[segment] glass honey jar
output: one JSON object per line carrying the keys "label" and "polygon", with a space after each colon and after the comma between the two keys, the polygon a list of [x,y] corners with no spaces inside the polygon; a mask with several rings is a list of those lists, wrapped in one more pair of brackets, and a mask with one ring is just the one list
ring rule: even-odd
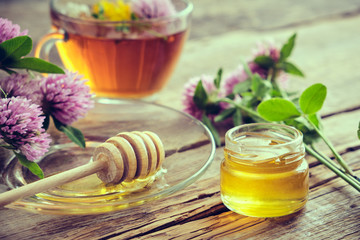
{"label": "glass honey jar", "polygon": [[309,181],[309,168],[305,157],[305,151],[303,143],[303,136],[301,132],[294,128],[286,125],[266,123],[257,123],[238,126],[231,129],[227,132],[225,138],[224,159],[221,164],[221,198],[223,202],[230,210],[247,216],[260,217],[277,217],[287,215],[295,212],[303,208],[308,199]]}

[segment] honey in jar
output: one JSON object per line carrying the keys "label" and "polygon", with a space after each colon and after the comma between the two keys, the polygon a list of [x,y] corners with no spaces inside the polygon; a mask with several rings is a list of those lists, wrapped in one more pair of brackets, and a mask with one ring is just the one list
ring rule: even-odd
{"label": "honey in jar", "polygon": [[262,123],[255,124],[247,124],[232,128],[226,134],[225,138],[224,159],[221,164],[221,197],[223,202],[230,210],[247,216],[260,217],[275,217],[287,215],[295,212],[303,208],[308,198],[309,183],[308,178],[309,170],[308,165],[304,157],[305,153],[302,133],[293,127],[278,124]]}

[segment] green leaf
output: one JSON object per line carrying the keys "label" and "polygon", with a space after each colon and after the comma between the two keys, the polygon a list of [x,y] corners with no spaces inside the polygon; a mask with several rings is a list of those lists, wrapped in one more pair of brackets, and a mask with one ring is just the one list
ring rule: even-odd
{"label": "green leaf", "polygon": [[301,116],[301,114],[297,109],[294,103],[285,99],[279,98],[274,98],[262,102],[259,104],[258,109],[257,109],[261,117],[268,121],[283,121],[288,119],[295,118]]}
{"label": "green leaf", "polygon": [[233,89],[233,93],[237,94],[241,94],[240,95],[245,92],[248,92],[250,89],[252,84],[250,79],[247,80],[243,82],[241,82],[235,85]]}
{"label": "green leaf", "polygon": [[308,120],[311,122],[319,129],[321,128],[320,120],[317,114],[315,113],[316,114],[312,114],[308,115]]}
{"label": "green leaf", "polygon": [[22,165],[30,170],[30,171],[41,179],[44,178],[44,174],[42,170],[37,163],[30,161],[22,154],[21,153],[17,153],[14,151],[15,154],[17,158]]}
{"label": "green leaf", "polygon": [[282,62],[290,56],[295,44],[296,34],[293,34],[288,40],[288,42],[284,44],[282,48],[281,47],[280,56],[280,62]]}
{"label": "green leaf", "polygon": [[4,70],[4,71],[10,75],[16,73],[16,72],[7,68],[3,66],[1,67],[0,65],[0,69]]}
{"label": "green leaf", "polygon": [[240,108],[236,108],[236,110],[234,114],[233,115],[233,120],[234,126],[238,126],[242,124],[243,122],[241,110]]}
{"label": "green leaf", "polygon": [[65,74],[64,70],[57,66],[44,60],[37,58],[31,57],[27,57],[29,58],[23,58],[6,63],[6,67],[11,68],[15,68],[26,69],[36,71],[42,73],[50,73]]}
{"label": "green leaf", "polygon": [[44,131],[48,130],[50,123],[50,116],[47,114],[46,113],[42,128],[46,130]]}
{"label": "green leaf", "polygon": [[275,89],[273,88],[270,95],[272,98],[278,97],[281,98],[283,96],[281,91],[279,89]]}
{"label": "green leaf", "polygon": [[211,122],[211,121],[204,113],[202,117],[202,122],[207,126],[214,138],[216,146],[221,146],[220,136],[219,135],[217,131]]}
{"label": "green leaf", "polygon": [[251,98],[247,99],[247,101],[242,104],[242,105],[251,109],[256,108],[262,100],[260,99],[259,98],[259,97],[254,96]]}
{"label": "green leaf", "polygon": [[2,62],[10,60],[15,60],[20,58],[30,53],[32,49],[32,39],[28,36],[19,36],[5,41],[0,44],[0,61]]}
{"label": "green leaf", "polygon": [[249,67],[247,63],[245,63],[243,64],[244,70],[248,76],[250,78],[251,78],[253,74]]}
{"label": "green leaf", "polygon": [[359,124],[357,132],[357,134],[360,141],[360,121]]}
{"label": "green leaf", "polygon": [[322,84],[318,83],[311,86],[304,91],[301,95],[299,101],[300,107],[304,114],[313,114],[320,110],[321,109],[326,97],[327,91],[327,87]]}
{"label": "green leaf", "polygon": [[0,147],[2,147],[6,149],[13,150],[17,149],[16,148],[10,145],[0,145]]}
{"label": "green leaf", "polygon": [[253,94],[254,96],[255,94],[258,90],[260,84],[263,80],[258,74],[254,74],[252,78],[251,79],[251,90]]}
{"label": "green leaf", "polygon": [[214,84],[218,90],[220,87],[222,75],[222,69],[221,67],[218,71],[216,78],[214,80]]}
{"label": "green leaf", "polygon": [[224,120],[230,117],[235,113],[236,109],[234,108],[229,108],[224,110],[218,115],[214,118],[215,123],[216,122],[219,122]]}
{"label": "green leaf", "polygon": [[241,94],[242,100],[241,98],[241,103],[244,107],[245,106],[252,108],[254,106],[253,104],[254,102],[258,102],[258,101],[255,96],[254,96],[252,92],[243,92],[245,93]]}
{"label": "green leaf", "polygon": [[231,93],[225,97],[232,100],[236,99],[235,98],[235,95],[237,94]]}
{"label": "green leaf", "polygon": [[193,98],[193,100],[196,106],[200,109],[205,109],[208,100],[208,96],[204,88],[201,80],[200,80],[197,85],[195,91]]}
{"label": "green leaf", "polygon": [[305,144],[313,144],[319,141],[320,140],[320,136],[318,134],[310,124],[304,119],[306,118],[299,118],[295,119],[291,119],[284,121],[285,123],[286,124],[294,127],[299,130],[303,133],[303,140]]}
{"label": "green leaf", "polygon": [[293,64],[289,62],[284,62],[281,64],[281,68],[287,73],[298,76],[303,77],[304,77],[304,75],[300,69],[299,69]]}
{"label": "green leaf", "polygon": [[275,62],[271,57],[267,56],[257,56],[254,60],[254,62],[260,66],[260,67],[268,69],[274,67],[275,63]]}
{"label": "green leaf", "polygon": [[272,85],[270,81],[262,79],[258,74],[254,74],[252,80],[252,86],[251,86],[254,96],[258,97],[259,98],[263,98],[266,96],[270,95],[270,94],[272,90]]}
{"label": "green leaf", "polygon": [[79,146],[83,148],[86,148],[85,139],[81,131],[78,129],[68,125],[65,125],[63,124],[54,117],[53,116],[54,123],[56,128],[60,131],[65,133],[70,140]]}
{"label": "green leaf", "polygon": [[67,135],[69,139],[81,147],[84,148],[86,147],[85,140],[83,135],[81,131],[78,129],[71,126],[66,125],[61,127],[60,128],[59,130],[63,132]]}

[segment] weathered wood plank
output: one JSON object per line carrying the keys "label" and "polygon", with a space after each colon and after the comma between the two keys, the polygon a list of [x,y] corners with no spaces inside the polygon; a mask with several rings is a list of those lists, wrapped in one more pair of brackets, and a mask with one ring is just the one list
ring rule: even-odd
{"label": "weathered wood plank", "polygon": [[[136,236],[141,239],[156,237],[184,239],[188,238],[203,239],[211,238],[230,239],[236,238],[269,239],[309,238],[322,239],[332,237],[336,239],[357,239],[360,235],[359,228],[360,209],[358,203],[360,199],[358,193],[322,165],[316,164],[316,160],[309,158],[311,165],[311,186],[310,201],[302,212],[288,217],[273,219],[248,218],[228,211],[220,202],[218,167],[222,157],[222,150],[218,149],[215,161],[202,180],[169,197],[146,205],[123,211],[95,216],[56,216],[40,215],[3,208],[0,215],[0,239],[88,239],[92,238],[121,239]],[[358,26],[360,25],[359,8],[359,1],[310,1],[295,3],[291,1],[275,1],[279,4],[271,4],[267,1],[251,1],[242,3],[239,8],[234,7],[233,1],[227,0],[221,4],[214,0],[204,1],[194,0],[198,10],[194,11],[193,39],[187,43],[179,65],[168,87],[159,95],[158,102],[181,110],[181,90],[184,83],[188,78],[204,73],[214,74],[218,67],[224,67],[225,73],[230,72],[243,60],[248,58],[257,41],[268,38],[272,38],[281,43],[295,31],[298,32],[298,42],[292,59],[307,75],[307,79],[292,83],[291,87],[302,89],[315,82],[321,82],[329,87],[329,95],[322,113],[326,115],[349,109],[357,109],[360,104],[358,92],[360,88],[358,65],[360,59]],[[332,116],[324,120],[326,133],[341,152],[349,152],[343,155],[360,175],[359,156],[359,143],[354,135],[359,119],[359,109],[351,112]],[[0,1],[0,17],[13,16],[13,21],[30,30],[30,35],[34,35],[36,41],[48,30],[48,23],[42,18],[33,18],[47,14],[47,2],[39,0],[21,1]],[[31,9],[20,15],[19,9]],[[227,32],[233,30],[246,29],[241,31]],[[270,11],[268,7],[276,9]]]}
{"label": "weathered wood plank", "polygon": [[316,22],[326,21],[353,16],[359,14],[359,1],[344,1],[340,2],[332,0],[331,1],[321,0],[315,2],[310,0],[296,2],[283,0],[279,1],[243,1],[236,3],[232,0],[224,0],[220,3],[215,0],[209,0],[205,1],[199,0],[194,0],[194,15],[193,20],[194,30],[191,36],[195,38],[211,35],[216,35],[223,34],[229,31],[243,29],[253,31],[266,31],[287,28],[293,28],[302,25],[312,24]]}
{"label": "weathered wood plank", "polygon": [[349,239],[358,239],[360,232],[360,226],[357,220],[360,215],[360,209],[356,202],[360,199],[359,196],[349,196],[346,192],[340,193],[333,192],[333,186],[329,185],[324,185],[310,192],[310,199],[305,209],[298,213],[286,217],[270,219],[252,218],[246,217],[230,212],[225,212],[219,215],[211,216],[178,226],[178,225],[168,229],[145,236],[141,239],[149,239],[153,237],[169,239],[237,239],[281,239],[298,238],[304,238],[325,239],[330,236],[334,239],[339,239],[343,237]]}
{"label": "weathered wood plank", "polygon": [[[212,230],[211,234],[220,234],[225,233],[229,234],[233,232],[239,234],[248,234],[253,232],[252,226],[257,226],[262,229],[260,233],[264,236],[278,236],[274,233],[268,234],[274,225],[268,227],[269,223],[257,225],[265,220],[249,218],[229,212],[221,203],[219,192],[219,180],[218,175],[195,183],[184,190],[170,197],[142,206],[120,212],[95,216],[66,216],[62,217],[42,215],[36,215],[35,219],[33,214],[19,211],[7,210],[2,210],[0,234],[5,239],[44,239],[49,236],[58,237],[65,237],[61,231],[66,231],[66,237],[70,239],[82,239],[106,237],[130,238],[135,235],[139,237],[146,233],[143,237],[160,236],[166,233],[168,237],[187,238],[197,236],[200,232],[202,237],[207,238],[208,230]],[[300,224],[302,228],[296,227],[301,234],[305,234],[310,228],[311,221],[317,223],[313,226],[321,226],[321,221],[325,223],[328,221],[333,222],[335,217],[339,222],[349,222],[344,231],[352,234],[359,230],[356,226],[357,222],[348,220],[360,217],[360,210],[356,204],[360,197],[358,193],[322,165],[318,165],[311,168],[311,175],[310,182],[311,188],[310,199],[305,210],[291,220],[292,224]],[[347,154],[358,174],[360,173],[359,151]],[[27,223],[26,229],[10,224],[20,218]],[[289,218],[280,218],[280,220],[267,220],[274,221],[279,225]],[[315,236],[320,236],[316,229],[311,233]],[[342,231],[333,236],[344,236]],[[193,228],[195,223],[197,227]],[[277,228],[280,232],[285,233]]]}
{"label": "weathered wood plank", "polygon": [[[287,239],[290,237],[283,233],[291,234],[292,237],[325,237],[330,235],[337,239],[343,237],[358,236],[360,230],[358,223],[352,221],[360,216],[360,209],[356,210],[359,206],[355,203],[360,199],[356,192],[338,179],[335,179],[330,182],[325,182],[320,186],[312,186],[310,196],[309,202],[304,210],[299,213],[286,217],[270,219],[254,218],[246,217],[224,210],[220,202],[215,202],[215,205],[210,205],[209,202],[202,203],[208,207],[207,214],[203,214],[192,221],[187,221],[159,231],[151,232],[147,232],[145,228],[140,233],[135,235],[136,239],[164,238],[167,239],[226,239],[242,238],[246,239],[250,237],[254,239]],[[317,166],[315,172],[319,171],[320,177],[328,178],[324,174],[323,166]],[[128,238],[132,239],[132,235],[123,235],[112,235],[113,237]],[[336,230],[336,226],[343,226],[340,232]],[[328,224],[331,229],[329,230],[322,224]],[[311,182],[318,182],[313,177]],[[218,214],[211,214],[212,210]],[[202,181],[201,184],[205,183],[207,181]],[[341,194],[341,197],[334,197]]]}

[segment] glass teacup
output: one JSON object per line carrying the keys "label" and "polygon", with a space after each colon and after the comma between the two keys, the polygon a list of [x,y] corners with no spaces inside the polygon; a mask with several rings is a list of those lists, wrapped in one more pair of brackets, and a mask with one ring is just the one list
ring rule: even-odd
{"label": "glass teacup", "polygon": [[[55,39],[57,50],[65,68],[72,71],[77,71],[86,78],[91,89],[97,96],[121,98],[147,98],[159,92],[169,80],[178,60],[189,31],[190,20],[193,4],[186,0],[170,0],[175,10],[171,16],[164,16],[148,19],[134,18],[136,19],[116,21],[96,19],[86,15],[86,9],[91,9],[99,0],[52,0],[50,4],[50,12],[53,31],[42,38],[35,50],[35,56],[40,57],[41,49],[48,50]],[[49,51],[44,51],[46,59]]]}

